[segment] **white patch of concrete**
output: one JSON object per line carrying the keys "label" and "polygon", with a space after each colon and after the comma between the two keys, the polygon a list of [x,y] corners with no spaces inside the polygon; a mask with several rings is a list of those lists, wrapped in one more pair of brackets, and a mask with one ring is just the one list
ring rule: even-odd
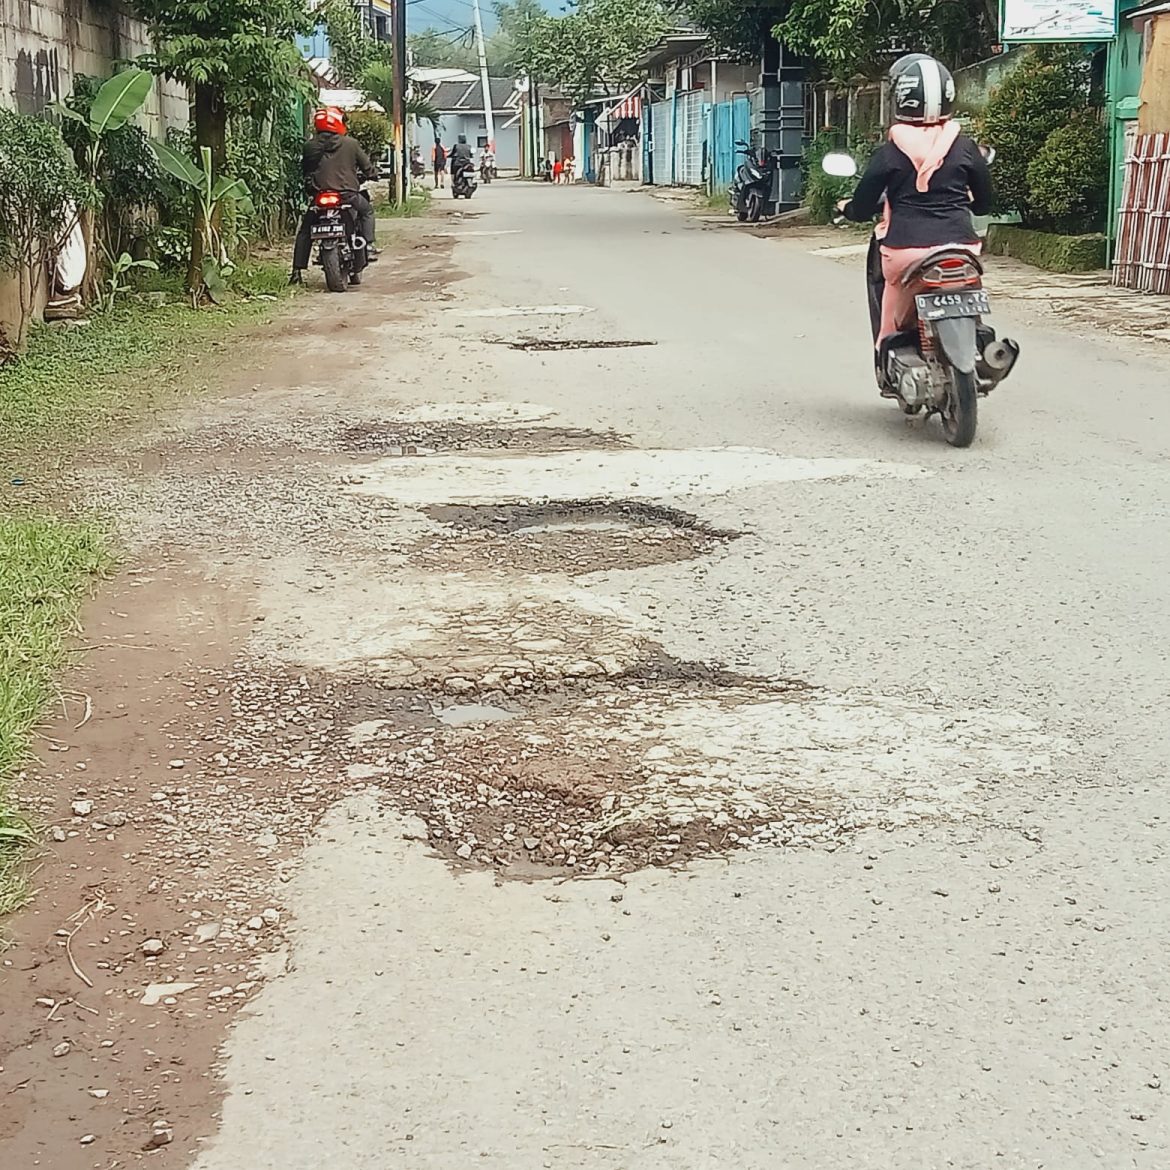
{"label": "white patch of concrete", "polygon": [[832,258],[837,257],[848,257],[863,256],[867,254],[869,246],[868,241],[863,244],[853,244],[838,246],[816,248],[810,250],[810,254],[824,256]]}
{"label": "white patch of concrete", "polygon": [[456,455],[440,456],[423,463],[389,459],[365,468],[358,482],[346,487],[351,492],[387,497],[406,504],[467,503],[530,499],[621,498],[658,498],[682,496],[715,496],[762,485],[806,480],[863,479],[916,479],[931,473],[916,465],[862,459],[790,458],[765,450],[746,448],[719,448],[715,449],[594,451],[484,457]]}
{"label": "white patch of concrete", "polygon": [[589,708],[611,706],[609,698],[584,705],[565,730],[567,742],[602,747],[624,741],[638,748],[644,781],[614,812],[605,825],[667,820],[679,826],[702,816],[723,824],[736,817],[767,818],[792,806],[794,795],[824,807],[829,817],[844,820],[849,828],[872,824],[899,825],[934,817],[958,819],[978,811],[981,787],[991,783],[1050,773],[1057,744],[1032,721],[1013,712],[977,710],[962,713],[873,695],[810,695],[763,698],[746,691],[725,695],[658,695],[606,714]]}
{"label": "white patch of concrete", "polygon": [[460,309],[450,310],[461,316],[475,318],[499,318],[545,316],[567,316],[587,314],[597,311],[592,307],[580,305],[540,305],[536,306],[512,306],[478,309]]}

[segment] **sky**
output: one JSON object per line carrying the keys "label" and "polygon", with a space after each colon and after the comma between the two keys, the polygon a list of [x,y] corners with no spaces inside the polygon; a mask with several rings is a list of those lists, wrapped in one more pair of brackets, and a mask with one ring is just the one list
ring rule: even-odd
{"label": "sky", "polygon": [[[408,0],[408,29],[413,33],[429,27],[441,29],[470,28],[473,21],[471,0]],[[489,34],[495,25],[492,0],[480,0],[485,29]],[[545,7],[551,11],[557,11],[563,6],[564,0],[541,0]]]}

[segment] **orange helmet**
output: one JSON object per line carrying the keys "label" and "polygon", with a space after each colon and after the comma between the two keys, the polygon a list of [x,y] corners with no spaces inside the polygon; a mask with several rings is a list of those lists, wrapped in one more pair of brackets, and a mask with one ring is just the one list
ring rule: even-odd
{"label": "orange helmet", "polygon": [[341,135],[346,134],[347,130],[344,112],[336,107],[331,106],[316,110],[314,117],[314,126],[317,132],[331,132]]}

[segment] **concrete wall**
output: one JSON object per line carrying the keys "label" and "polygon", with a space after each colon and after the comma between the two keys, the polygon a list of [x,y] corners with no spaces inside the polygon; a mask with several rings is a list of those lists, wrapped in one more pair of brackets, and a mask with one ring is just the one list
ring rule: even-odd
{"label": "concrete wall", "polygon": [[997,56],[958,70],[954,73],[956,88],[956,108],[959,114],[974,116],[982,114],[993,91],[1022,61],[1026,53],[1026,48],[1017,47]]}
{"label": "concrete wall", "polygon": [[[0,104],[27,114],[37,113],[70,93],[75,75],[109,76],[116,61],[134,58],[152,48],[144,26],[127,16],[116,0],[0,0]],[[185,90],[159,79],[147,103],[144,122],[148,132],[158,133],[170,125],[184,125],[189,117]]]}

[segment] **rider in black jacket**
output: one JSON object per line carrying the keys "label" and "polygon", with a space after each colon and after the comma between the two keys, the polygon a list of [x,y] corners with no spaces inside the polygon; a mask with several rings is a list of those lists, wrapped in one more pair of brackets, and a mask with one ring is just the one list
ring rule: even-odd
{"label": "rider in black jacket", "polygon": [[[377,260],[374,244],[376,220],[371,202],[360,189],[362,181],[377,179],[377,171],[358,142],[348,136],[343,112],[334,106],[317,111],[314,117],[315,135],[304,145],[302,168],[310,195],[320,191],[337,191],[358,212],[358,235],[367,243],[367,263]],[[312,215],[311,210],[303,217],[295,242],[291,283],[300,283],[311,259],[312,243],[311,231]]]}

